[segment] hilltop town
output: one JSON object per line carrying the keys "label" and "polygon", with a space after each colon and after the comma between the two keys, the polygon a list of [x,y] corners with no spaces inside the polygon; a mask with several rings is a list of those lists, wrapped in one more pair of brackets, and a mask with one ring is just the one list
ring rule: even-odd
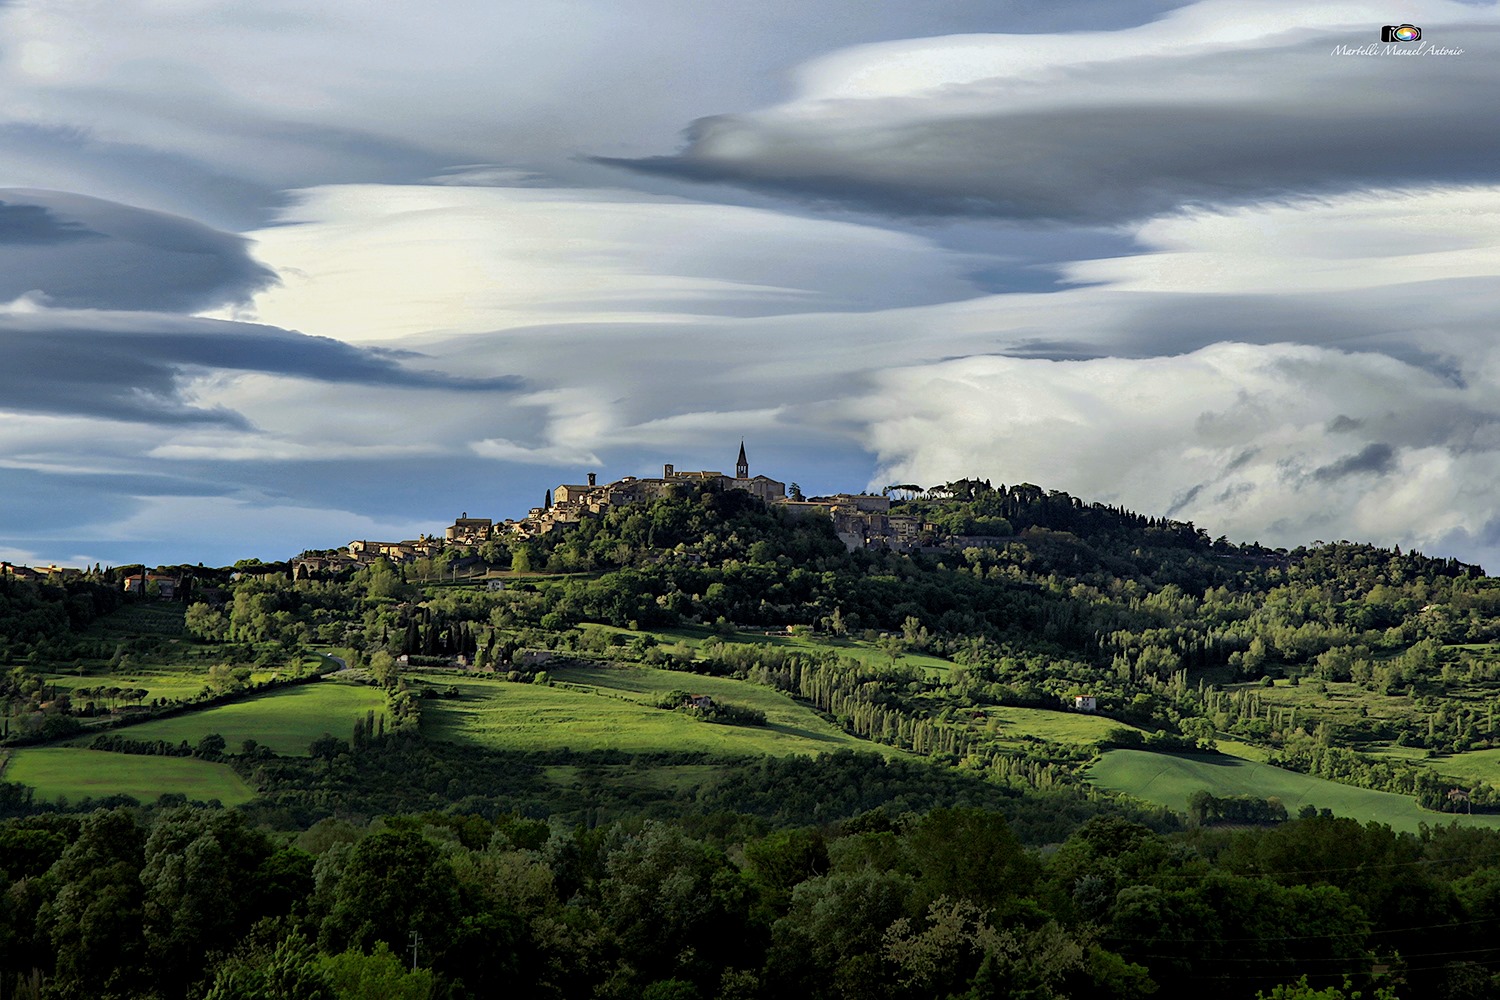
{"label": "hilltop town", "polygon": [[827,518],[848,551],[872,547],[908,553],[925,547],[983,547],[997,540],[985,537],[940,535],[935,526],[918,518],[892,513],[890,496],[842,493],[826,496],[805,497],[795,488],[789,493],[785,482],[763,475],[751,475],[745,447],[741,441],[733,475],[711,470],[682,471],[666,463],[659,477],[626,477],[600,484],[596,473],[587,473],[583,483],[562,483],[547,491],[543,502],[518,520],[471,517],[464,511],[442,534],[401,541],[354,540],[342,549],[322,554],[304,554],[293,562],[293,573],[334,573],[383,559],[399,564],[433,558],[450,546],[479,547],[490,541],[523,541],[572,527],[587,515],[597,515],[615,507],[650,502],[680,488],[697,486],[745,492],[794,518]]}
{"label": "hilltop town", "polygon": [[[893,512],[890,495],[849,493],[807,497],[795,486],[762,474],[751,475],[744,442],[740,444],[733,476],[714,470],[680,470],[666,463],[659,477],[628,476],[601,484],[596,473],[586,473],[584,483],[562,483],[546,491],[544,502],[519,519],[459,516],[441,532],[398,541],[356,539],[337,549],[304,552],[289,561],[292,576],[330,576],[384,559],[398,565],[433,559],[454,548],[478,549],[490,542],[505,544],[525,541],[574,527],[585,517],[626,505],[647,503],[688,487],[742,491],[795,519],[827,519],[848,551],[874,548],[906,553],[924,549],[989,548],[1005,541],[1000,537],[949,534],[919,517]],[[127,592],[172,598],[183,585],[182,577],[140,570],[123,577],[119,583]],[[57,566],[35,568],[0,562],[0,575],[23,580],[56,582],[81,577],[89,571]],[[483,571],[483,557],[471,553],[448,563],[458,572]],[[288,572],[285,562],[278,567],[246,566],[236,574],[258,575]]]}

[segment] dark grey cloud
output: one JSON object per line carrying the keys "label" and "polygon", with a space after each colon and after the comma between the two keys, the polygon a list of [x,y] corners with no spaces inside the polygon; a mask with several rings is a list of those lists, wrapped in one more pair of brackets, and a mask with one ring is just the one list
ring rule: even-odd
{"label": "dark grey cloud", "polygon": [[1392,446],[1386,443],[1376,442],[1368,445],[1359,452],[1314,470],[1311,477],[1320,482],[1333,482],[1353,475],[1366,474],[1384,475],[1395,467],[1396,452]]}
{"label": "dark grey cloud", "polygon": [[1500,145],[1500,118],[1491,113],[1500,36],[1492,24],[1446,25],[1437,41],[1466,50],[1462,56],[1401,58],[1332,55],[1335,45],[1369,43],[1346,32],[1308,31],[1294,43],[1115,60],[1057,67],[1046,90],[1009,81],[983,81],[910,96],[814,101],[762,112],[704,117],[687,129],[685,149],[673,156],[599,159],[638,172],[773,191],[822,203],[896,214],[993,217],[1091,223],[1121,222],[1196,205],[1227,205],[1375,187],[1492,181],[1497,175],[1494,152]]}
{"label": "dark grey cloud", "polygon": [[51,210],[41,205],[29,204],[9,204],[0,199],[0,245],[45,245],[90,238],[103,238],[99,234],[73,221],[58,218]]}
{"label": "dark grey cloud", "polygon": [[244,417],[222,406],[201,405],[184,395],[184,381],[205,371],[255,372],[336,383],[467,392],[510,392],[520,387],[520,379],[510,376],[470,379],[407,366],[422,356],[407,352],[358,348],[336,340],[258,325],[150,314],[50,312],[0,314],[0,410],[84,416],[170,424],[210,423],[246,428]]}
{"label": "dark grey cloud", "polygon": [[309,18],[258,4],[225,16],[217,7],[91,9],[52,5],[0,27],[12,64],[32,40],[62,55],[44,74],[10,73],[0,121],[0,172],[9,184],[68,188],[180,212],[221,225],[249,228],[277,206],[277,191],[326,183],[409,183],[460,163],[492,162],[578,180],[580,149],[624,157],[662,149],[685,122],[723,108],[751,107],[776,99],[796,65],[845,46],[904,38],[996,30],[1035,32],[1134,25],[1178,4],[1178,0],[1079,0],[1038,6],[1013,0],[953,0],[940,4],[872,4],[865,0],[765,0],[759,4],[697,4],[686,17],[678,0],[639,0],[630,4],[537,4],[524,0],[437,0],[420,23],[349,0],[330,0]]}
{"label": "dark grey cloud", "polygon": [[1175,497],[1166,512],[1166,516],[1173,517],[1194,502],[1208,484],[1198,483]]}
{"label": "dark grey cloud", "polygon": [[1341,350],[1377,352],[1430,373],[1459,388],[1465,379],[1459,360],[1488,338],[1489,322],[1483,304],[1500,295],[1500,278],[1481,277],[1392,284],[1388,287],[1273,293],[1232,291],[1195,297],[1186,309],[1181,296],[1164,292],[1133,292],[1113,300],[1115,308],[1108,328],[1091,330],[1074,340],[1048,345],[1059,356],[1084,355],[1090,350],[1120,357],[1157,357],[1195,350],[1209,344],[1228,341],[1251,344],[1302,343]]}
{"label": "dark grey cloud", "polygon": [[1340,414],[1326,426],[1329,433],[1344,433],[1356,431],[1365,424],[1363,420],[1349,417],[1348,415]]}
{"label": "dark grey cloud", "polygon": [[1247,448],[1242,451],[1231,460],[1225,467],[1225,471],[1235,471],[1249,464],[1259,453],[1260,449],[1256,448]]}
{"label": "dark grey cloud", "polygon": [[276,274],[250,257],[247,240],[188,219],[76,194],[22,189],[0,189],[0,302],[34,292],[43,294],[46,302],[61,307],[192,312],[246,301],[251,294],[276,282]]}

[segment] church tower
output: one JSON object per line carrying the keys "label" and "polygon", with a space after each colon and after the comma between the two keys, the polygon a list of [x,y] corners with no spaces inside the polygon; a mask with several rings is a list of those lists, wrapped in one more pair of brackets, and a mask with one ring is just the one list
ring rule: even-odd
{"label": "church tower", "polygon": [[743,439],[739,451],[736,467],[736,478],[744,480],[749,478],[748,465]]}

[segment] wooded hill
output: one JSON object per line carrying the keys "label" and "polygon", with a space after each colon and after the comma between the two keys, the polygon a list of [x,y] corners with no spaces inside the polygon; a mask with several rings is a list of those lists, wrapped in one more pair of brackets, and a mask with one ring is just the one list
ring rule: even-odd
{"label": "wooded hill", "polygon": [[[984,548],[847,552],[827,522],[791,519],[742,493],[688,489],[510,547],[498,541],[403,567],[381,562],[332,580],[201,570],[181,602],[125,596],[105,571],[56,585],[0,581],[9,777],[37,775],[33,786],[0,783],[9,879],[0,990],[50,996],[273,997],[281,976],[309,996],[355,996],[366,979],[393,996],[484,996],[490,982],[525,983],[533,995],[638,998],[781,997],[1173,996],[1203,986],[1246,999],[1308,973],[1316,987],[1278,997],[1340,996],[1345,974],[1367,989],[1405,979],[1421,997],[1488,996],[1493,942],[1467,936],[1496,918],[1497,824],[1500,585],[1473,565],[1345,541],[1278,551],[1041,489],[965,480],[896,500],[942,534],[988,535]],[[1317,777],[1408,798],[1428,826],[1408,835],[1329,816],[1328,803],[1207,787],[1149,803],[1155,770],[1130,784],[1141,759],[1211,764],[1219,750],[1303,773],[1276,787],[1318,788]],[[82,778],[99,758],[162,776],[164,798],[134,802]],[[195,894],[224,895],[210,868],[260,886],[217,921],[195,923]],[[427,941],[421,982],[407,982],[394,959],[414,929]],[[208,787],[234,790],[237,812],[173,809]],[[984,863],[939,849],[955,830],[990,845]],[[449,562],[476,555],[490,568],[481,579],[444,580]],[[1117,787],[1141,799],[1104,793],[1091,778],[1102,756]],[[114,902],[96,912],[74,906],[83,891]],[[677,928],[659,941],[635,927]]]}

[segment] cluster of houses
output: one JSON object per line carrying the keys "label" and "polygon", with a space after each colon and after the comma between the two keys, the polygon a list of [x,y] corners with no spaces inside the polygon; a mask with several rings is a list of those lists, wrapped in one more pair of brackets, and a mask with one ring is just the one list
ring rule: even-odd
{"label": "cluster of houses", "polygon": [[847,494],[819,497],[788,497],[785,483],[760,474],[752,477],[742,441],[733,477],[717,471],[683,471],[667,463],[660,477],[648,478],[627,477],[601,485],[592,472],[584,484],[562,484],[549,492],[543,506],[532,509],[523,520],[494,523],[480,519],[461,518],[446,532],[451,540],[469,537],[489,526],[491,532],[523,538],[536,537],[575,523],[588,514],[598,514],[612,507],[649,501],[666,495],[677,485],[710,484],[720,489],[744,491],[794,516],[831,519],[838,535],[850,551],[877,546],[905,552],[916,549],[932,536],[933,526],[918,519],[891,514],[889,498],[877,495]]}
{"label": "cluster of houses", "polygon": [[629,476],[601,485],[595,472],[587,474],[585,483],[564,483],[547,492],[544,504],[531,509],[524,518],[500,520],[470,516],[465,512],[446,528],[442,538],[424,535],[414,540],[391,542],[352,540],[345,549],[325,554],[307,554],[293,561],[293,574],[333,574],[383,559],[399,564],[436,556],[446,545],[478,546],[491,539],[526,540],[574,525],[588,515],[601,513],[611,508],[658,499],[685,485],[708,484],[720,489],[744,491],[795,516],[829,518],[848,550],[877,547],[909,552],[931,543],[935,529],[916,518],[890,514],[890,501],[886,496],[851,494],[815,497],[788,497],[786,484],[763,475],[752,476],[742,441],[733,476],[710,470],[686,471],[666,463],[661,476],[644,478]]}
{"label": "cluster of houses", "polygon": [[126,592],[141,595],[153,592],[165,601],[174,599],[181,584],[180,578],[163,574],[147,573],[127,576],[123,582],[123,588]]}
{"label": "cluster of houses", "polygon": [[[751,476],[745,449],[741,441],[733,476],[710,470],[688,471],[666,464],[660,477],[640,478],[629,476],[601,485],[595,473],[588,473],[584,483],[564,483],[548,491],[543,506],[532,508],[523,519],[499,521],[462,514],[440,537],[423,534],[415,539],[396,541],[352,540],[345,548],[324,553],[307,553],[291,561],[292,576],[331,576],[385,559],[398,565],[433,558],[450,546],[478,546],[492,539],[521,540],[537,537],[578,523],[584,516],[624,505],[647,502],[669,495],[677,487],[700,484],[746,492],[798,518],[827,518],[849,551],[873,547],[905,552],[933,546],[940,536],[935,526],[912,517],[892,513],[888,496],[841,493],[829,496],[788,496],[786,484],[764,475]],[[124,580],[124,590],[134,593],[156,592],[170,600],[182,585],[176,577],[139,573]],[[30,581],[63,580],[82,575],[81,570],[51,566],[44,569],[0,563],[0,575]],[[1004,539],[957,537],[941,538],[943,548],[963,548],[1003,543]]]}
{"label": "cluster of houses", "polygon": [[0,576],[30,582],[60,582],[81,578],[84,574],[83,570],[52,565],[45,567],[32,567],[21,565],[14,565],[8,562],[0,562]]}
{"label": "cluster of houses", "polygon": [[303,555],[292,560],[291,571],[294,576],[334,575],[349,569],[356,569],[384,559],[394,564],[410,563],[420,558],[432,558],[441,553],[447,541],[423,534],[417,539],[393,542],[362,540],[351,541],[345,548],[325,553]]}
{"label": "cluster of houses", "polygon": [[[56,584],[84,578],[88,572],[82,569],[52,565],[45,567],[32,567],[0,561],[0,577],[35,583],[49,582]],[[150,593],[169,601],[176,597],[182,585],[180,577],[155,573],[141,573],[125,576],[122,581],[122,589],[128,593],[144,595]]]}

